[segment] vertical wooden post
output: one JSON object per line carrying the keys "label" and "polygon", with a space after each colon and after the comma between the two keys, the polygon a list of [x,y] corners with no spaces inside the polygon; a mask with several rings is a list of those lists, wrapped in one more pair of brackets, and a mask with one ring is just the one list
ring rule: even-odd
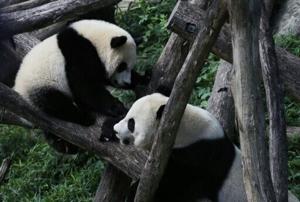
{"label": "vertical wooden post", "polygon": [[270,139],[269,148],[271,171],[275,194],[278,202],[284,201],[288,200],[288,152],[286,130],[284,109],[283,96],[284,96],[283,89],[283,84],[279,76],[278,64],[274,44],[272,30],[270,22],[274,0],[264,0],[262,6],[262,15],[260,21],[260,54],[264,84],[265,88],[267,105],[269,116],[269,129]]}
{"label": "vertical wooden post", "polygon": [[232,31],[233,53],[233,62],[235,74],[232,87],[239,126],[240,140],[242,152],[243,174],[246,193],[249,202],[255,202],[266,201],[271,202],[276,200],[272,183],[267,152],[267,146],[265,138],[264,114],[259,83],[260,83],[259,76],[260,71],[259,48],[258,43],[260,14],[261,4],[260,0],[230,0],[230,8]]}

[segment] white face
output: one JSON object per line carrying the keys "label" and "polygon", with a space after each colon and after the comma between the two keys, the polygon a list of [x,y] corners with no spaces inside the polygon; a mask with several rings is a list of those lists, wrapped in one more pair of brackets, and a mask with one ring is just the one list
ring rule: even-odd
{"label": "white face", "polygon": [[114,131],[116,132],[116,136],[120,139],[121,144],[125,144],[127,145],[132,144],[143,149],[148,150],[150,149],[159,123],[159,117],[157,117],[157,113],[161,106],[165,105],[168,99],[160,94],[153,94],[148,96],[143,97],[136,101],[132,106],[124,119],[123,119],[118,123],[114,125]]}
{"label": "white face", "polygon": [[112,84],[117,87],[126,87],[131,84],[131,71],[136,61],[136,45],[133,38],[128,32],[121,28],[113,24],[104,21],[98,20],[82,20],[77,22],[76,22],[71,25],[75,30],[90,41],[95,47],[102,62],[103,62],[106,69],[107,75]]}

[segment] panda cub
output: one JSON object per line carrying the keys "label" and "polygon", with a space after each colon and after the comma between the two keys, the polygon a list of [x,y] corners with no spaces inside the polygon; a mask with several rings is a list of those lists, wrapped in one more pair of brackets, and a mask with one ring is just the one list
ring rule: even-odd
{"label": "panda cub", "polygon": [[[223,130],[218,121],[207,111],[191,105],[187,105],[179,127],[174,147],[164,174],[155,197],[155,202],[171,201],[176,202],[195,202],[200,200],[223,201],[229,202],[234,201],[246,201],[246,197],[243,185],[240,156],[238,149],[230,142],[224,134]],[[134,103],[128,112],[125,118],[114,126],[115,132],[121,143],[127,145],[132,144],[145,150],[150,150],[152,145],[153,139],[157,130],[165,105],[169,98],[157,93],[156,93],[141,98]]]}
{"label": "panda cub", "polygon": [[[67,121],[80,124],[84,126],[89,126],[95,123],[95,112],[112,117],[118,117],[125,114],[127,110],[123,106],[120,101],[113,97],[107,89],[108,85],[127,89],[134,88],[137,83],[146,83],[148,78],[140,76],[132,70],[134,64],[136,59],[136,45],[131,35],[123,29],[110,23],[98,20],[82,20],[71,24],[61,32],[46,39],[34,47],[24,58],[16,77],[14,89],[30,103],[49,115]],[[65,153],[76,153],[78,148],[69,143],[46,131],[45,134],[47,140],[57,151]]]}

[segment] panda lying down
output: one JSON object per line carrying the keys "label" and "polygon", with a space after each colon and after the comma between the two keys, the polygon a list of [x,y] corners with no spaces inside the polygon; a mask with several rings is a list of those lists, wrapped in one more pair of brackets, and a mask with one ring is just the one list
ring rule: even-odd
{"label": "panda lying down", "polygon": [[[241,156],[239,149],[234,146],[227,138],[224,134],[223,130],[218,121],[207,111],[191,105],[187,105],[179,127],[173,150],[163,177],[160,184],[154,200],[156,202],[196,202],[206,200],[224,202],[246,202],[246,195],[243,184]],[[165,105],[167,102],[168,98],[160,94],[156,93],[141,98],[134,103],[124,119],[113,126],[117,136],[122,144],[132,144],[146,150],[150,149]]]}

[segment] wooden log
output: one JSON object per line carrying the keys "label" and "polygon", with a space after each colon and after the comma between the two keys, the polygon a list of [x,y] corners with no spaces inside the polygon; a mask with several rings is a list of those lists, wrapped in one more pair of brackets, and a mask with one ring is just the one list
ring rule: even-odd
{"label": "wooden log", "polygon": [[97,190],[96,195],[94,199],[94,202],[121,202],[125,201],[127,195],[130,189],[130,186],[128,186],[131,182],[131,178],[129,177],[121,171],[114,167],[113,165],[109,164],[105,169],[104,173],[102,174],[101,181]]}
{"label": "wooden log", "polygon": [[51,24],[70,19],[88,12],[89,11],[95,10],[113,5],[119,2],[120,0],[64,0],[60,0],[52,2],[30,9],[24,10],[8,13],[4,13],[0,14],[0,26],[7,31],[4,33],[0,32],[0,38],[6,37],[20,33],[31,31]]}
{"label": "wooden log", "polygon": [[28,121],[24,119],[19,116],[15,115],[15,114],[8,111],[4,108],[0,107],[0,124],[2,124],[15,125],[20,126],[31,129],[34,128],[32,124]]}
{"label": "wooden log", "polygon": [[277,59],[271,26],[270,24],[273,5],[273,0],[262,1],[262,5],[260,23],[259,48],[261,65],[266,97],[266,99],[269,117],[269,145],[270,163],[272,180],[277,201],[288,201],[288,151],[286,131],[284,107],[284,100],[283,85],[279,75]]}
{"label": "wooden log", "polygon": [[[203,15],[198,15],[194,14],[195,6],[188,1],[179,1],[180,5],[177,6],[177,10],[173,12],[171,16],[168,24],[168,28],[175,32],[180,36],[192,42],[197,34],[199,30],[203,25]],[[286,91],[292,96],[296,98],[299,102],[300,100],[300,58],[295,56],[287,51],[279,47],[276,47],[276,55],[277,55],[280,74],[281,79],[284,83]],[[212,52],[221,58],[231,63],[232,63],[232,55],[231,36],[231,32],[229,26],[224,26],[212,50]],[[190,32],[186,31],[186,27],[191,23],[194,27],[194,32]],[[200,11],[196,9],[198,14]]]}
{"label": "wooden log", "polygon": [[259,81],[260,66],[258,40],[259,32],[259,24],[261,4],[259,0],[231,0],[229,4],[230,6],[230,11],[232,31],[233,53],[233,62],[235,74],[234,74],[232,87],[239,129],[243,168],[243,173],[244,183],[248,201],[250,202],[265,201],[276,201],[276,199],[272,183],[268,157],[266,147],[264,119],[264,112],[259,85]]}
{"label": "wooden log", "polygon": [[173,90],[167,104],[160,123],[157,134],[154,139],[152,149],[142,173],[135,198],[135,202],[142,202],[152,201],[161,178],[164,172],[164,169],[167,164],[169,156],[176,138],[176,133],[183,113],[190,96],[194,84],[196,80],[197,76],[209,53],[211,48],[215,41],[221,28],[225,21],[226,17],[226,13],[221,13],[219,9],[223,6],[222,1],[215,0],[208,10],[208,14],[206,18],[206,26],[199,32],[193,45],[175,81]]}
{"label": "wooden log", "polygon": [[79,125],[57,120],[47,116],[30,105],[19,95],[15,92],[4,85],[0,83],[0,106],[22,117],[44,130],[46,130],[79,147],[95,153],[121,170],[133,179],[137,179],[139,176],[146,159],[146,154],[142,151],[137,151],[135,148],[123,146],[116,143],[107,143],[99,142],[99,138],[101,134],[101,126],[105,117],[99,117],[97,124],[91,127],[83,127]]}
{"label": "wooden log", "polygon": [[213,114],[221,124],[224,130],[227,135],[233,142],[237,143],[238,142],[237,138],[239,137],[235,133],[235,120],[234,105],[233,96],[231,92],[232,70],[231,64],[221,59],[215,79],[213,88],[212,93],[208,101],[208,106],[207,110]]}
{"label": "wooden log", "polygon": [[188,53],[189,47],[189,43],[174,33],[172,33],[166,45],[152,71],[152,75],[151,80],[149,84],[147,92],[146,91],[144,95],[149,94],[157,91],[157,89],[171,91],[172,88],[177,75],[181,68],[186,57]]}
{"label": "wooden log", "polygon": [[4,12],[6,13],[18,11],[32,8],[36,7],[49,2],[54,1],[56,0],[29,0],[15,4],[13,4],[11,5],[0,9],[0,12]]}
{"label": "wooden log", "polygon": [[0,170],[0,184],[2,183],[5,178],[5,177],[9,170],[11,163],[11,159],[9,158],[5,158],[7,159],[4,159],[1,165]]}

